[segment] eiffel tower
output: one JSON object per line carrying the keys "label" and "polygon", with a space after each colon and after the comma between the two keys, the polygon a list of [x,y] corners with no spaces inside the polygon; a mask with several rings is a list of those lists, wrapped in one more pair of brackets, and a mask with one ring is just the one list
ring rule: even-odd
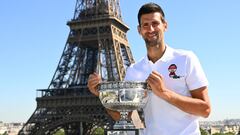
{"label": "eiffel tower", "polygon": [[97,97],[90,93],[87,87],[87,82],[89,75],[94,72],[98,72],[104,81],[112,81],[123,80],[127,67],[134,62],[126,35],[129,28],[123,23],[119,4],[119,0],[76,0],[75,10],[73,19],[66,24],[71,28],[61,57],[56,70],[50,83],[47,89],[41,89],[37,90],[40,95],[36,98],[37,104],[36,109],[18,134],[21,135],[51,135],[55,133],[59,130],[64,130],[66,135],[91,135],[95,133],[97,129],[110,129],[114,123],[111,117],[107,114],[105,109]]}

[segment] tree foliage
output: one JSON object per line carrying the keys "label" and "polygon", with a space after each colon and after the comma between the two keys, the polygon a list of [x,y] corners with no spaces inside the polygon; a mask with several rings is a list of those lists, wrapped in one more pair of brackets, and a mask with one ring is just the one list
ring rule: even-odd
{"label": "tree foliage", "polygon": [[54,135],[65,135],[65,133],[63,129],[58,130],[56,133],[52,134]]}
{"label": "tree foliage", "polygon": [[6,131],[2,134],[0,134],[1,135],[8,135],[7,131]]}
{"label": "tree foliage", "polygon": [[200,129],[201,135],[208,135],[207,131],[206,131],[201,128]]}
{"label": "tree foliage", "polygon": [[[104,135],[104,131],[103,128],[96,128],[93,134],[94,135]],[[58,130],[56,133],[52,134],[54,135],[65,135],[65,133],[63,129]],[[0,133],[0,135],[1,135],[1,134]]]}
{"label": "tree foliage", "polygon": [[212,135],[236,135],[234,133],[230,132],[226,133],[215,133]]}
{"label": "tree foliage", "polygon": [[98,128],[94,131],[93,135],[104,135],[104,129],[102,128]]}

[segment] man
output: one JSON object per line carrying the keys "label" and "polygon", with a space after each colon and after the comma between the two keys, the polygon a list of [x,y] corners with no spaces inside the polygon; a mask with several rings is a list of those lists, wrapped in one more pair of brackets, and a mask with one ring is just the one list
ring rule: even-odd
{"label": "man", "polygon": [[[211,110],[208,92],[208,82],[198,59],[193,52],[189,51],[173,49],[167,45],[164,40],[164,33],[167,29],[167,21],[165,20],[165,16],[160,6],[154,3],[147,3],[141,7],[138,13],[138,23],[139,21],[138,31],[145,41],[147,50],[147,55],[142,59],[128,68],[126,73],[125,80],[140,81],[144,81],[146,80],[152,91],[149,95],[149,99],[146,105],[143,109],[144,113],[146,127],[144,130],[144,135],[200,135],[198,117],[208,117]],[[95,73],[89,76],[88,87],[93,94],[98,95],[97,86],[101,80],[99,76]],[[115,119],[119,118],[119,114],[111,111],[108,111],[111,116]]]}

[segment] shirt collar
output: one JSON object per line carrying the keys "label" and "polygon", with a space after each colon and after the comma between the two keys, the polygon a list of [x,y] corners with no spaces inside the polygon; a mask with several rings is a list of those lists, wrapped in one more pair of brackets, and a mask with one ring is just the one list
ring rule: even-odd
{"label": "shirt collar", "polygon": [[[166,62],[170,59],[172,58],[173,54],[173,49],[167,45],[166,44],[166,49],[163,55],[160,59],[155,62],[156,63],[161,62],[159,61]],[[146,63],[150,63],[153,64],[152,61],[149,60],[147,54],[144,58],[144,60]]]}

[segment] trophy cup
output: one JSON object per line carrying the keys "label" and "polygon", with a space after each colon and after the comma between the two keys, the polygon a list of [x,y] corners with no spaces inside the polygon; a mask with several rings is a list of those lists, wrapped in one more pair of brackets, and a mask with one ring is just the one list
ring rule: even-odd
{"label": "trophy cup", "polygon": [[104,107],[110,109],[110,110],[119,111],[120,113],[120,120],[115,123],[113,127],[115,129],[135,129],[135,127],[132,122],[128,121],[128,112],[142,108],[146,103],[148,98],[147,82],[125,81],[111,81],[109,82],[104,82],[100,83],[99,88],[99,96],[100,100]]}

